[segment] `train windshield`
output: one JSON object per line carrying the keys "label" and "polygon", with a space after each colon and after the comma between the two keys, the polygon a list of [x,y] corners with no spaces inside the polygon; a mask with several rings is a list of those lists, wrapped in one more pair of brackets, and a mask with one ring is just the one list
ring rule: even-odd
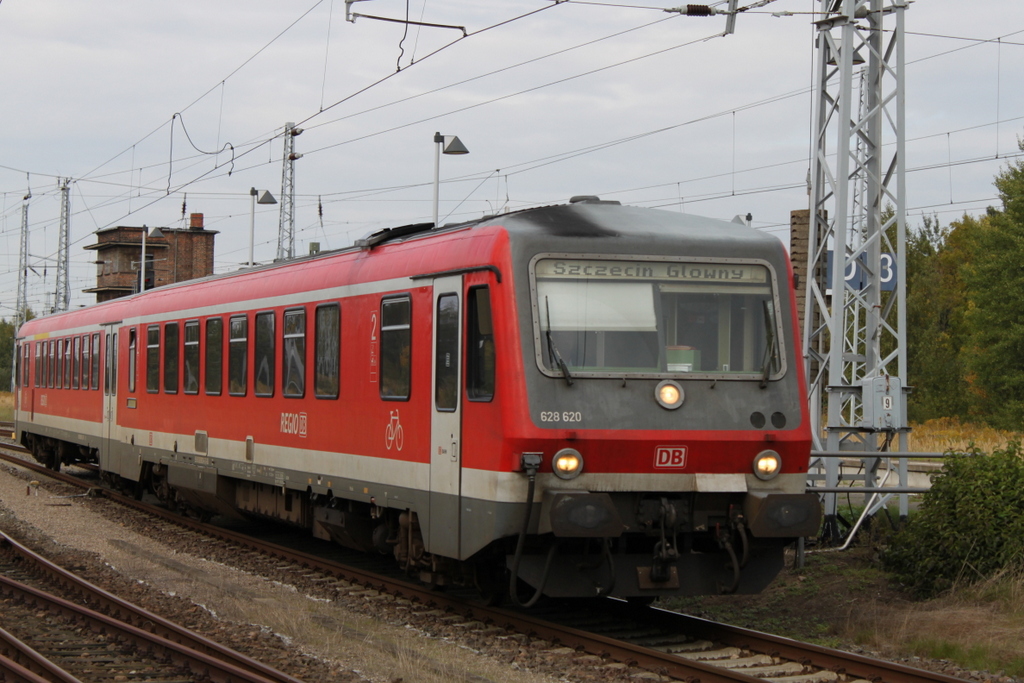
{"label": "train windshield", "polygon": [[548,374],[578,376],[673,375],[765,380],[779,376],[783,369],[779,340],[781,336],[771,270],[758,263],[552,258],[538,258],[533,265],[535,323],[538,334],[538,363]]}

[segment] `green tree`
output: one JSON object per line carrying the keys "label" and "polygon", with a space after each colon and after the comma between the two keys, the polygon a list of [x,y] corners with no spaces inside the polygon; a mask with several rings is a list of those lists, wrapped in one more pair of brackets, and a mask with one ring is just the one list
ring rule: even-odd
{"label": "green tree", "polygon": [[979,228],[977,222],[967,216],[943,229],[935,218],[926,217],[920,230],[907,237],[907,334],[909,382],[914,389],[909,405],[910,419],[918,422],[939,417],[966,417],[972,404],[962,352],[966,335],[964,315],[968,295],[961,271],[963,264],[974,258],[975,236]]}
{"label": "green tree", "polygon": [[[0,391],[10,391],[12,387],[12,378],[15,329],[13,320],[0,319]],[[26,309],[26,321],[31,320],[36,316],[31,309]]]}
{"label": "green tree", "polygon": [[967,379],[972,393],[972,413],[996,427],[1017,430],[1024,428],[1024,160],[1009,164],[994,180],[1004,209],[990,209],[987,216],[971,223],[973,254],[961,268],[968,295],[965,308],[965,324],[968,332],[963,351]]}
{"label": "green tree", "polygon": [[11,390],[12,368],[15,330],[13,321],[4,319],[0,321],[0,391],[6,392]]}

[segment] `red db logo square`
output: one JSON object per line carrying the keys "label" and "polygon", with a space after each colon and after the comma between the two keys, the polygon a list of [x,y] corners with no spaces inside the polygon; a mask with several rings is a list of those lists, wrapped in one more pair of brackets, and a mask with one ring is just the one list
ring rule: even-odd
{"label": "red db logo square", "polygon": [[655,462],[654,466],[657,468],[681,468],[685,467],[686,461],[686,446],[657,446],[656,451]]}

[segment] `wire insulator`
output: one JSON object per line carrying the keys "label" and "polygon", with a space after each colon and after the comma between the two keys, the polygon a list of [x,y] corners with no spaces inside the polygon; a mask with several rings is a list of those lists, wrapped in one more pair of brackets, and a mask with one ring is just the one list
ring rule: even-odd
{"label": "wire insulator", "polygon": [[714,13],[711,7],[707,5],[686,4],[686,16],[704,16],[702,17],[710,16]]}

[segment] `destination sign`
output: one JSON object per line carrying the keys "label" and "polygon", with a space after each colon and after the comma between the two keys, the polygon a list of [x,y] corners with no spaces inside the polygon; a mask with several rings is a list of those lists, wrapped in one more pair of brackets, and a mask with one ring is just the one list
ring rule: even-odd
{"label": "destination sign", "polygon": [[619,261],[562,259],[542,259],[535,264],[536,277],[542,278],[599,279],[643,280],[691,282],[765,283],[767,279],[767,269],[761,265]]}

